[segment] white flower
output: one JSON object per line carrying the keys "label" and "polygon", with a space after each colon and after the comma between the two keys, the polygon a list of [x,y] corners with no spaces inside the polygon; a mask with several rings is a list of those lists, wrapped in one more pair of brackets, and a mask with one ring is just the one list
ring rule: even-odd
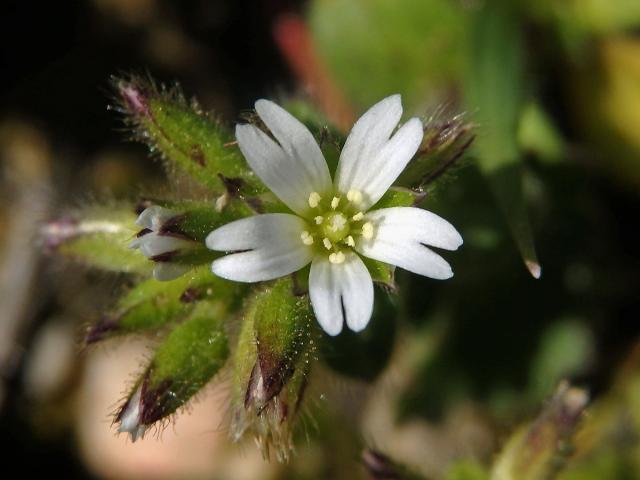
{"label": "white flower", "polygon": [[369,211],[393,183],[419,148],[424,133],[420,119],[412,118],[392,135],[402,115],[400,95],[393,95],[377,103],[357,121],[345,143],[333,182],[321,149],[307,128],[282,108],[268,100],[258,100],[255,105],[256,111],[277,142],[254,125],[236,125],[236,135],[241,151],[254,172],[295,214],[265,214],[234,221],[215,230],[208,235],[206,243],[210,249],[232,253],[212,262],[212,273],[224,278],[244,282],[255,282],[273,279],[295,272],[310,263],[309,294],[317,320],[328,335],[337,335],[342,329],[344,320],[353,331],[361,331],[370,320],[373,306],[373,284],[371,276],[359,255],[395,265],[413,272],[436,279],[447,279],[453,275],[449,264],[426,245],[455,251],[462,243],[462,238],[451,224],[434,214],[419,208],[399,207]]}
{"label": "white flower", "polygon": [[181,249],[193,247],[194,242],[185,238],[181,238],[170,232],[163,232],[162,227],[170,220],[176,216],[175,212],[159,206],[152,206],[145,209],[136,220],[136,224],[142,228],[135,239],[129,244],[129,248],[138,249],[147,257],[155,262],[153,274],[156,279],[162,281],[173,280],[190,270],[191,266],[170,261]]}

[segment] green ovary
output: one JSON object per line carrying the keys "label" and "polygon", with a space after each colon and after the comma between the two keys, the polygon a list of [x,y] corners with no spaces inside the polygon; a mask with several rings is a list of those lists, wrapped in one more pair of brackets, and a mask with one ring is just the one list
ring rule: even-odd
{"label": "green ovary", "polygon": [[327,238],[334,243],[338,243],[348,236],[350,229],[350,223],[347,217],[340,212],[332,212],[326,216],[320,227],[323,237]]}

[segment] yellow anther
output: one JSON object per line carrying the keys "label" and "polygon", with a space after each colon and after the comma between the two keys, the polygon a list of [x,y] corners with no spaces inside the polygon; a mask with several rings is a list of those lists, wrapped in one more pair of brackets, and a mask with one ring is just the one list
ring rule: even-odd
{"label": "yellow anther", "polygon": [[324,239],[323,237],[323,244],[327,250],[330,250],[332,248],[332,244],[330,240],[329,239],[325,237]]}
{"label": "yellow anther", "polygon": [[374,228],[373,229],[373,224],[370,222],[366,222],[366,223],[362,225],[362,235],[365,239],[369,240],[369,239],[373,238]]}
{"label": "yellow anther", "polygon": [[363,219],[364,215],[364,213],[362,212],[358,212],[351,218],[355,221],[359,221]]}
{"label": "yellow anther", "polygon": [[305,231],[303,231],[300,236],[302,241],[305,245],[312,245],[314,242],[314,240],[312,236],[309,232]]}
{"label": "yellow anther", "polygon": [[312,192],[309,196],[308,202],[310,207],[312,208],[316,208],[319,204],[321,197],[317,192]]}
{"label": "yellow anther", "polygon": [[362,199],[362,193],[358,190],[352,189],[348,191],[347,195],[347,199],[351,202],[355,204],[357,204],[361,203]]}
{"label": "yellow anther", "polygon": [[338,206],[340,202],[340,198],[338,197],[333,197],[332,201],[331,202],[331,208],[335,210]]}
{"label": "yellow anther", "polygon": [[324,222],[324,217],[322,216],[316,216],[314,219],[315,223],[318,225],[322,224],[323,220]]}
{"label": "yellow anther", "polygon": [[353,237],[350,234],[346,239],[346,243],[349,247],[353,247],[355,246],[355,242]]}
{"label": "yellow anther", "polygon": [[345,260],[345,256],[343,252],[339,251],[335,253],[330,253],[329,258],[330,263],[336,264],[340,264],[344,262]]}

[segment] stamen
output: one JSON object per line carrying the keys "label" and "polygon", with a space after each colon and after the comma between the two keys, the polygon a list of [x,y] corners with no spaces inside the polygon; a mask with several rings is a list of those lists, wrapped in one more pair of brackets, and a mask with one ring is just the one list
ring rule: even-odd
{"label": "stamen", "polygon": [[316,216],[314,219],[316,224],[318,225],[322,224],[324,220],[323,216]]}
{"label": "stamen", "polygon": [[364,213],[362,212],[358,212],[351,218],[355,221],[359,221],[363,219],[364,215]]}
{"label": "stamen", "polygon": [[355,204],[357,204],[361,203],[362,199],[362,193],[358,190],[352,189],[348,191],[347,195],[347,199],[351,202]]}
{"label": "stamen", "polygon": [[370,222],[366,222],[366,223],[362,225],[362,235],[365,239],[369,240],[369,239],[373,238],[374,228],[373,229],[373,224]]}
{"label": "stamen", "polygon": [[300,236],[302,241],[305,245],[312,245],[314,242],[313,236],[308,232],[307,231],[303,231]]}
{"label": "stamen", "polygon": [[334,211],[338,206],[340,201],[340,198],[338,197],[333,197],[332,201],[331,202],[331,207]]}
{"label": "stamen", "polygon": [[330,263],[336,264],[340,264],[344,262],[345,260],[345,256],[343,252],[339,251],[335,253],[330,253],[329,258]]}
{"label": "stamen", "polygon": [[329,239],[325,237],[324,239],[323,237],[323,244],[327,250],[330,250],[332,248],[332,244],[330,240]]}
{"label": "stamen", "polygon": [[346,243],[349,247],[353,247],[355,246],[355,242],[353,237],[350,234],[346,239]]}
{"label": "stamen", "polygon": [[309,196],[308,202],[310,207],[312,208],[316,208],[319,204],[321,197],[317,192],[312,192]]}

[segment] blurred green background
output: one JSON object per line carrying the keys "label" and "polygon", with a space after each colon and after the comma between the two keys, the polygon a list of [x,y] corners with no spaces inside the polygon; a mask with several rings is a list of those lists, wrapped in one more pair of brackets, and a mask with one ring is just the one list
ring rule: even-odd
{"label": "blurred green background", "polygon": [[[6,463],[28,476],[59,469],[68,478],[257,478],[326,479],[357,478],[510,479],[640,479],[640,255],[640,2],[632,0],[390,0],[240,1],[86,0],[64,3],[7,2],[1,21],[3,66],[0,126],[0,426]],[[251,444],[233,448],[225,437],[225,385],[215,385],[172,427],[135,445],[113,434],[109,416],[144,353],[145,338],[79,351],[82,328],[121,291],[128,278],[95,272],[49,255],[41,239],[41,222],[66,215],[90,203],[135,202],[141,194],[166,190],[161,164],[149,159],[143,146],[129,142],[118,115],[111,111],[110,75],[143,71],[164,82],[179,81],[184,90],[230,125],[260,97],[304,100],[342,132],[372,103],[392,93],[402,93],[406,115],[420,115],[437,127],[459,117],[474,128],[475,143],[449,175],[428,191],[424,207],[445,216],[464,235],[464,248],[449,256],[456,277],[443,283],[398,272],[399,295],[378,294],[373,324],[359,336],[347,331],[324,348],[325,368],[308,395],[308,411],[299,430],[298,454],[288,466],[263,463]],[[405,464],[416,476],[385,476],[361,450],[374,447],[395,460],[378,460],[389,470]],[[554,392],[563,379],[591,397],[585,413],[573,419],[577,390]]]}

